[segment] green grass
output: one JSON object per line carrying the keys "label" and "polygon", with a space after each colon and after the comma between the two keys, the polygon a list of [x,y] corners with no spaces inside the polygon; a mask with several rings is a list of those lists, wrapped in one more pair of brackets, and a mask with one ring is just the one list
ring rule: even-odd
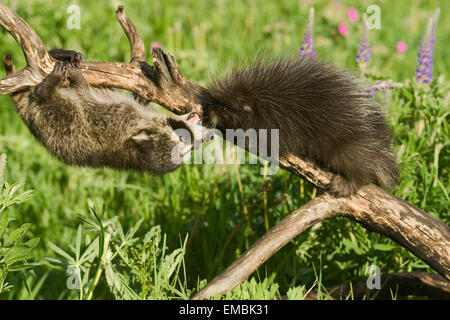
{"label": "green grass", "polygon": [[[53,158],[36,142],[15,112],[9,97],[0,97],[0,152],[9,155],[5,181],[24,183],[21,191],[34,189],[32,198],[8,208],[11,231],[26,223],[32,224],[22,240],[41,239],[28,262],[42,263],[24,271],[9,272],[6,279],[12,288],[0,294],[0,298],[72,299],[85,298],[99,299],[118,298],[185,299],[226,268],[266,231],[266,218],[270,227],[314,196],[314,187],[283,170],[265,179],[260,173],[260,165],[239,165],[239,177],[233,165],[187,165],[173,173],[158,178],[136,173],[69,167]],[[333,9],[327,1],[316,4],[315,43],[318,56],[358,72],[355,57],[359,42],[360,25],[348,23],[345,8],[352,6],[360,12],[373,3],[380,5],[382,30],[371,30],[372,58],[368,74],[374,79],[390,79],[406,83],[403,88],[394,90],[387,109],[389,125],[393,128],[395,149],[401,168],[401,183],[394,193],[449,224],[450,164],[449,92],[450,48],[447,43],[450,34],[449,1],[436,1],[341,1],[343,10]],[[260,52],[275,54],[295,53],[299,50],[309,6],[302,1],[167,1],[123,1],[127,14],[136,25],[148,46],[153,41],[158,41],[175,54],[182,72],[190,79],[206,85],[212,76],[224,70],[230,61],[243,60]],[[321,288],[363,279],[370,264],[378,265],[383,273],[402,271],[431,271],[424,263],[385,237],[369,232],[357,224],[343,218],[335,218],[324,222],[294,239],[258,269],[251,279],[226,296],[233,299],[260,298],[274,299],[283,296],[299,299],[317,280]],[[126,61],[130,59],[129,44],[114,16],[116,1],[79,1],[81,9],[81,30],[66,29],[68,1],[55,1],[2,1],[8,5],[16,4],[16,10],[38,33],[48,48],[61,47],[82,51],[88,60]],[[442,9],[437,31],[434,73],[435,79],[430,88],[419,87],[412,80],[416,66],[417,48],[428,18],[438,6]],[[12,53],[19,68],[26,63],[18,45],[6,32],[0,31],[0,54]],[[85,291],[67,289],[67,264],[84,266],[88,278],[80,279]],[[99,264],[100,250],[88,251],[88,259],[80,262],[82,256],[93,242],[103,243],[104,260]],[[337,33],[337,25],[342,22],[349,26],[349,35],[345,39]],[[404,40],[409,48],[404,55],[395,52],[395,43]],[[250,214],[250,227],[244,220],[244,205]],[[95,208],[103,223],[98,221],[90,208]],[[239,192],[238,177],[242,181],[243,195]],[[55,246],[69,254],[65,258]],[[264,205],[264,190],[268,195]],[[376,96],[383,101],[383,93]]]}

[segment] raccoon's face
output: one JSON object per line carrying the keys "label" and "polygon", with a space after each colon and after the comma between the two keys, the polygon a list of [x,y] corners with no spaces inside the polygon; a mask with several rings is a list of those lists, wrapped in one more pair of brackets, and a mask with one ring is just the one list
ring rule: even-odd
{"label": "raccoon's face", "polygon": [[206,129],[202,127],[199,115],[196,113],[191,113],[186,115],[174,117],[154,119],[153,122],[148,124],[145,129],[140,130],[133,138],[139,150],[141,161],[146,165],[146,171],[155,174],[163,174],[174,170],[188,162],[192,151],[200,146],[203,142],[212,138],[212,136]]}

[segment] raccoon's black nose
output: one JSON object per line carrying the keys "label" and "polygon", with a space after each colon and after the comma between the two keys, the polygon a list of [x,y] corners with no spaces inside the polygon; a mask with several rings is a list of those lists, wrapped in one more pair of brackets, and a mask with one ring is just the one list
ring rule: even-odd
{"label": "raccoon's black nose", "polygon": [[214,131],[212,130],[208,130],[204,136],[204,141],[206,142],[210,141],[214,139]]}

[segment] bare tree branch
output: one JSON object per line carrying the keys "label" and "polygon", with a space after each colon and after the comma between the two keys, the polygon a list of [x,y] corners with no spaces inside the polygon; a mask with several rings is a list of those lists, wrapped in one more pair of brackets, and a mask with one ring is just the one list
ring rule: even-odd
{"label": "bare tree branch", "polygon": [[375,231],[388,237],[400,244],[421,259],[446,278],[450,280],[450,230],[446,224],[414,206],[392,195],[373,185],[362,187],[355,195],[348,198],[335,198],[326,193],[316,198],[290,214],[270,230],[246,251],[234,263],[218,276],[208,283],[193,299],[206,299],[218,293],[223,294],[231,290],[247,278],[263,263],[287,243],[301,233],[315,224],[331,217],[344,216],[361,224],[371,231]]}
{"label": "bare tree branch", "polygon": [[[259,266],[289,241],[299,234],[318,222],[334,216],[343,216],[361,224],[370,230],[387,236],[420,258],[445,278],[450,279],[450,230],[447,225],[416,207],[388,193],[373,185],[362,187],[355,195],[348,198],[335,198],[325,193],[293,212],[272,229],[243,254],[240,258],[196,295],[194,299],[205,299],[217,293],[223,294],[233,288],[249,276]],[[148,65],[145,59],[144,42],[132,23],[125,14],[123,7],[119,7],[116,16],[131,43],[131,63],[115,62],[85,62],[81,64],[85,78],[93,86],[111,87],[129,90],[145,101],[153,101],[176,113],[185,113],[191,111],[202,113],[202,96],[207,90],[199,85],[186,79],[179,70],[173,55],[156,47],[151,53],[153,66]],[[34,86],[41,82],[53,68],[54,63],[40,39],[28,24],[6,6],[0,3],[0,24],[8,30],[21,46],[27,60],[27,67],[0,80],[0,94],[8,94]],[[280,159],[280,166],[305,179],[320,188],[326,188],[333,175],[310,161],[293,156],[288,156]]]}
{"label": "bare tree branch", "polygon": [[[154,66],[149,66],[145,60],[145,48],[141,37],[132,23],[126,15],[123,6],[116,11],[116,16],[131,43],[132,56],[131,63],[115,62],[82,62],[81,67],[86,80],[93,86],[100,86],[124,89],[134,93],[144,101],[153,101],[178,114],[194,111],[201,112],[200,93],[206,89],[186,79],[180,72],[173,56],[157,48],[152,52]],[[3,95],[12,93],[32,87],[40,83],[53,70],[54,62],[40,38],[28,24],[19,16],[5,5],[0,2],[0,23],[17,41],[21,46],[27,61],[27,67],[0,80],[0,94]]]}
{"label": "bare tree branch", "polygon": [[129,40],[131,47],[131,63],[136,62],[146,62],[145,47],[144,42],[134,25],[126,15],[124,11],[124,6],[120,5],[116,12],[116,16]]}
{"label": "bare tree branch", "polygon": [[34,30],[19,16],[6,6],[0,2],[0,24],[11,34],[21,47],[24,53],[27,63],[27,67],[6,77],[0,81],[0,94],[6,94],[18,91],[40,83],[53,68],[54,63],[41,40]]}

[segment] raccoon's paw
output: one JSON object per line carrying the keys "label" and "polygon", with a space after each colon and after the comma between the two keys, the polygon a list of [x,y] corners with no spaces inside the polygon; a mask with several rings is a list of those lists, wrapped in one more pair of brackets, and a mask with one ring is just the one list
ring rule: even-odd
{"label": "raccoon's paw", "polygon": [[53,58],[62,62],[74,64],[78,65],[80,63],[84,61],[84,55],[80,53],[72,50],[58,49],[53,49],[49,51],[49,53]]}
{"label": "raccoon's paw", "polygon": [[341,175],[335,175],[330,182],[329,186],[327,191],[337,197],[347,197],[353,194],[358,190],[360,186],[354,181],[349,180]]}
{"label": "raccoon's paw", "polygon": [[72,86],[78,86],[83,87],[88,86],[88,84],[84,77],[83,78],[82,70],[72,64],[69,64],[65,67],[67,67],[67,78]]}
{"label": "raccoon's paw", "polygon": [[56,82],[63,82],[67,78],[67,74],[68,72],[67,67],[64,63],[60,62],[56,62],[54,68],[48,77],[52,80]]}

